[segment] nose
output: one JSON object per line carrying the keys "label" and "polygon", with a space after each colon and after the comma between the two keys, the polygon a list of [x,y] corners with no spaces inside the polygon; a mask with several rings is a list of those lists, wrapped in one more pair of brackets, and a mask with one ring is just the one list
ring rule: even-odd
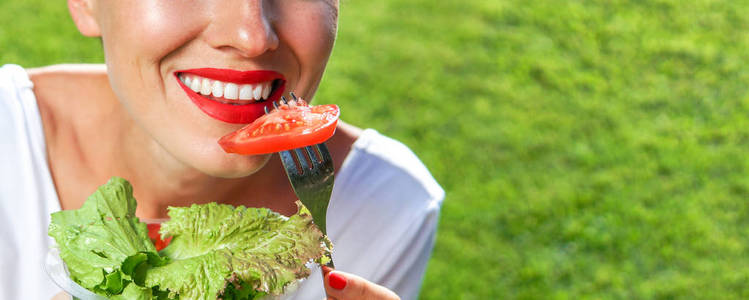
{"label": "nose", "polygon": [[264,0],[225,0],[223,1],[215,1],[218,5],[214,6],[210,24],[204,32],[207,41],[214,48],[224,51],[233,52],[243,57],[255,57],[278,48],[279,40],[272,23],[272,12],[268,5],[264,5]]}

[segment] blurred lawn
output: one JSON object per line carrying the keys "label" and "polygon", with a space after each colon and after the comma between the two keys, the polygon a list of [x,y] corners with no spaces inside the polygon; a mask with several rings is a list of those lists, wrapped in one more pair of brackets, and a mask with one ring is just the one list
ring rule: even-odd
{"label": "blurred lawn", "polygon": [[[744,157],[749,149],[749,18],[747,1],[620,1],[397,0],[361,1],[343,0],[340,39],[316,101],[340,103],[347,121],[362,126],[373,127],[408,144],[421,157],[447,191],[436,248],[423,286],[422,299],[749,299],[749,161]],[[97,41],[79,37],[67,17],[63,1],[35,0],[5,0],[0,3],[0,62],[34,66],[63,62],[99,62],[102,58]]]}

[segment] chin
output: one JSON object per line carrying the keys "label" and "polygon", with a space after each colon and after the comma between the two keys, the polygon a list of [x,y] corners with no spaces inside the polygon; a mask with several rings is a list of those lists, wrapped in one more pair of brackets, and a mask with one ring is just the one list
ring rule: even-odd
{"label": "chin", "polygon": [[264,167],[272,156],[271,154],[263,155],[246,156],[234,154],[227,154],[223,153],[219,159],[207,159],[194,166],[195,168],[204,173],[213,177],[231,179],[246,177],[256,173]]}

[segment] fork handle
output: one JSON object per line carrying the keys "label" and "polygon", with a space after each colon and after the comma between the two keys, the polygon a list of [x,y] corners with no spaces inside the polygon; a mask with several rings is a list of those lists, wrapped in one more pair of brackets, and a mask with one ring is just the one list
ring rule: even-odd
{"label": "fork handle", "polygon": [[[326,254],[329,260],[324,266],[328,267],[332,269],[335,269],[334,263],[333,262],[332,257],[330,254]],[[325,278],[326,274],[323,272],[321,272],[322,277],[323,280],[324,290],[326,294],[326,296],[328,296],[330,295],[327,295],[327,291],[325,288]]]}

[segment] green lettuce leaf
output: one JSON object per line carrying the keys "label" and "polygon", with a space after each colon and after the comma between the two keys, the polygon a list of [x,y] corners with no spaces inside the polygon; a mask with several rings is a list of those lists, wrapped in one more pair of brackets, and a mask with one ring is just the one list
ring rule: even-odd
{"label": "green lettuce leaf", "polygon": [[291,284],[309,275],[308,262],[314,261],[321,262],[330,254],[331,243],[313,223],[308,210],[299,203],[299,212],[288,218],[268,209],[237,207],[212,203],[181,208],[169,207],[170,220],[161,226],[162,238],[173,237],[169,246],[158,253],[148,235],[147,226],[135,217],[136,202],[132,195],[132,187],[125,179],[114,177],[90,196],[80,209],[52,213],[49,233],[56,241],[60,250],[60,256],[66,264],[73,280],[89,290],[112,299],[255,299],[270,294],[278,295],[288,290]]}
{"label": "green lettuce leaf", "polygon": [[158,299],[158,297],[155,297],[152,292],[152,289],[139,286],[135,284],[128,284],[124,289],[122,293],[118,295],[111,296],[110,299],[113,300],[147,300]]}
{"label": "green lettuce leaf", "polygon": [[265,208],[248,208],[211,203],[182,208],[169,208],[170,220],[161,226],[161,234],[163,238],[171,236],[173,241],[159,253],[169,258],[169,264],[149,270],[146,277],[146,285],[158,285],[160,289],[169,291],[172,296],[178,294],[181,299],[215,299],[220,296],[225,299],[240,297],[244,299],[267,294],[281,295],[293,283],[308,276],[310,271],[305,265],[330,253],[330,242],[312,222],[311,216],[301,204],[299,212],[288,218]]}
{"label": "green lettuce leaf", "polygon": [[133,279],[133,267],[127,272],[122,271],[123,263],[133,256],[152,257],[151,261],[146,260],[146,264],[162,265],[166,262],[159,257],[153,244],[148,236],[146,224],[140,222],[135,216],[136,202],[132,195],[132,187],[125,179],[114,177],[90,196],[80,209],[55,212],[51,216],[51,223],[49,227],[49,235],[55,239],[60,250],[60,256],[65,262],[73,280],[88,289],[102,295],[109,296],[122,293]]}

